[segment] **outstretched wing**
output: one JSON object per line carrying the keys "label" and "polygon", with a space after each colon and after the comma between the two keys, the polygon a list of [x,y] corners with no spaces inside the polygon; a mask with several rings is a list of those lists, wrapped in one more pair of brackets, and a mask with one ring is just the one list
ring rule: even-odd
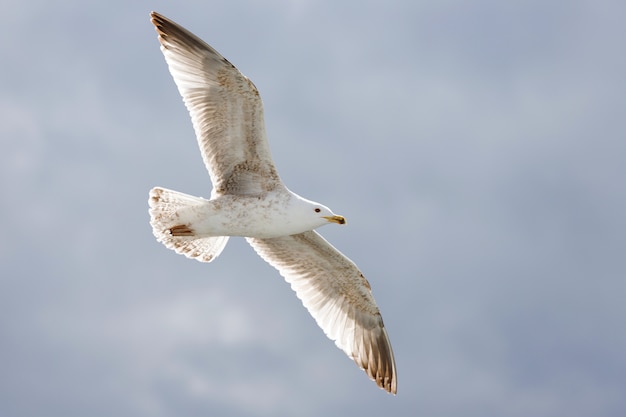
{"label": "outstretched wing", "polygon": [[369,284],[355,264],[338,251],[315,231],[308,231],[300,234],[269,239],[247,238],[248,242],[263,259],[276,268],[291,286],[315,320],[329,338],[361,367],[381,388],[395,394],[397,385],[395,363],[391,345],[378,308],[372,295]]}
{"label": "outstretched wing", "polygon": [[255,85],[214,49],[192,33],[156,12],[151,12],[151,21],[155,26],[160,44],[171,74],[190,114],[204,162],[210,174],[215,194],[257,194],[272,190],[281,183],[271,158],[265,131],[262,101]]}

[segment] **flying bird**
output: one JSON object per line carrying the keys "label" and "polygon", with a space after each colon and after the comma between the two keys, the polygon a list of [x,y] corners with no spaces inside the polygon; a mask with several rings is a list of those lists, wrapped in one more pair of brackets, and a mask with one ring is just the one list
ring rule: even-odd
{"label": "flying bird", "polygon": [[203,159],[209,173],[213,187],[209,200],[158,187],[153,188],[149,195],[150,223],[157,240],[178,253],[202,262],[211,262],[222,252],[230,236],[243,236],[259,255],[282,275],[327,336],[376,382],[378,386],[396,395],[397,385],[395,361],[388,335],[368,282],[355,264],[336,249],[313,229],[330,223],[345,224],[345,218],[333,213],[328,207],[306,199],[290,191],[282,182],[272,160],[266,136],[262,101],[255,85],[214,49],[189,31],[158,13],[151,12],[151,21],[157,31],[162,53],[190,115]]}

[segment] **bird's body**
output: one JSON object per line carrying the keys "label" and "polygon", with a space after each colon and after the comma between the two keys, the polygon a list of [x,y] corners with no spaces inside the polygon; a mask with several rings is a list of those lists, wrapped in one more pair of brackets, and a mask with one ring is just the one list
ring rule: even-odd
{"label": "bird's body", "polygon": [[344,256],[313,230],[328,223],[345,224],[345,218],[334,214],[328,207],[299,196],[284,186],[272,161],[265,133],[262,102],[255,85],[216,51],[190,32],[153,11],[151,17],[170,71],[189,111],[203,158],[213,184],[210,200],[158,187],[151,189],[149,203],[152,229],[157,239],[170,249],[203,262],[210,262],[220,255],[230,236],[244,236],[258,254],[283,275],[324,332],[381,387],[396,394],[396,374],[394,357],[380,313],[372,296],[369,284],[354,263]]}
{"label": "bird's body", "polygon": [[[270,238],[301,233],[318,227],[327,224],[329,220],[320,216],[308,216],[309,212],[315,213],[315,209],[324,210],[330,218],[329,210],[320,205],[302,198],[284,187],[280,187],[261,196],[239,196],[231,194],[220,195],[209,200],[197,198],[195,202],[192,196],[187,197],[190,203],[170,214],[169,220],[164,216],[155,219],[167,229],[186,224],[196,237],[234,236],[262,238]],[[153,191],[153,197],[157,201],[161,198],[162,192]],[[340,216],[336,216],[334,222],[343,222]],[[178,193],[168,189],[168,193]],[[164,190],[158,188],[154,190]]]}

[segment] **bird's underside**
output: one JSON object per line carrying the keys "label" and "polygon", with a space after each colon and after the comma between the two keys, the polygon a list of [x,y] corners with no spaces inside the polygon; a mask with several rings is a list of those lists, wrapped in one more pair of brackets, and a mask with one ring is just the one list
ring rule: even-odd
{"label": "bird's underside", "polygon": [[[265,133],[262,101],[255,85],[214,49],[187,30],[158,13],[151,12],[151,20],[156,29],[166,62],[191,117],[202,156],[214,187],[210,200],[158,187],[151,190],[149,199],[151,223],[155,237],[167,247],[190,258],[209,263],[219,256],[231,235],[244,236],[257,253],[283,276],[326,335],[382,388],[394,394],[398,391],[394,356],[385,326],[367,281],[356,265],[318,234],[314,229],[325,224],[334,223],[342,224],[346,221],[323,205],[301,198],[287,190],[284,200],[270,201],[268,197],[284,189],[271,157]],[[223,208],[220,199],[236,201],[231,208]],[[255,237],[247,235],[245,225],[260,233]],[[212,235],[212,230],[220,230],[220,235]]]}

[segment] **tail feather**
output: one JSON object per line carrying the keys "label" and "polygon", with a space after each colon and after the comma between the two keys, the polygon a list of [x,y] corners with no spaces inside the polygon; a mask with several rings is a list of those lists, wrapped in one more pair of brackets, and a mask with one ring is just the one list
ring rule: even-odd
{"label": "tail feather", "polygon": [[153,229],[153,233],[159,242],[178,253],[202,262],[210,262],[219,256],[228,241],[229,236],[196,237],[191,224],[181,224],[179,212],[184,209],[199,205],[205,204],[207,200],[171,190],[157,187],[150,191],[149,205],[150,223]]}

